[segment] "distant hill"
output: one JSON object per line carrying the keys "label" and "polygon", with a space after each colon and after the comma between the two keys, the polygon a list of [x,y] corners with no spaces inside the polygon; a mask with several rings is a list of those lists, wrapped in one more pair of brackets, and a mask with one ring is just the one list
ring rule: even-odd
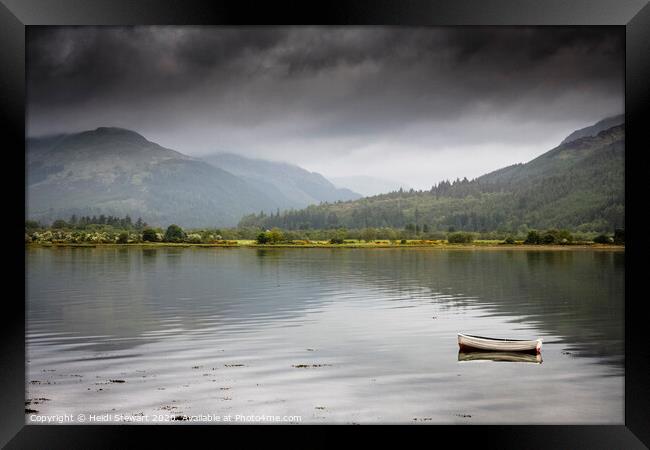
{"label": "distant hill", "polygon": [[215,167],[225,170],[239,177],[274,199],[281,209],[300,208],[313,204],[343,200],[352,200],[361,198],[361,195],[348,189],[337,187],[320,174],[308,171],[300,167],[288,163],[249,158],[229,153],[220,153],[205,156],[201,158]]}
{"label": "distant hill", "polygon": [[84,215],[102,214],[122,216],[129,214],[134,219],[140,216],[151,224],[165,225],[176,223],[186,227],[235,225],[243,214],[264,210],[269,211],[281,206],[274,199],[235,175],[204,162],[151,142],[136,132],[119,128],[103,127],[79,133],[27,139],[27,212],[30,219],[49,221],[59,218],[68,218],[71,214]]}
{"label": "distant hill", "polygon": [[343,187],[348,188],[364,196],[371,196],[394,191],[401,189],[409,190],[411,187],[405,183],[376,177],[361,175],[356,176],[334,177],[329,178],[332,183],[339,187]]}
{"label": "distant hill", "polygon": [[613,116],[602,120],[591,126],[586,127],[575,131],[565,138],[561,143],[562,144],[570,142],[579,139],[583,137],[591,136],[595,136],[602,131],[606,130],[612,127],[626,123],[624,114],[620,114],[622,115]]}
{"label": "distant hill", "polygon": [[595,124],[585,136],[569,140],[527,163],[512,165],[471,180],[445,181],[425,191],[403,190],[347,202],[314,206],[272,217],[251,215],[244,218],[239,224],[292,229],[345,227],[354,228],[390,226],[400,228],[412,224],[432,230],[446,231],[450,229],[476,231],[564,228],[587,231],[607,231],[624,226],[624,157],[625,147],[624,124],[602,130],[593,136],[588,135],[602,125]]}

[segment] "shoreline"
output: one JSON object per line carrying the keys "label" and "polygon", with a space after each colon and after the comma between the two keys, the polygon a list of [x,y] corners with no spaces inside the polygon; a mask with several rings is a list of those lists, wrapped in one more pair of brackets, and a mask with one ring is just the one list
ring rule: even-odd
{"label": "shoreline", "polygon": [[240,248],[275,249],[279,248],[328,249],[333,248],[348,249],[422,249],[457,250],[534,250],[543,251],[594,250],[625,251],[625,245],[607,244],[582,244],[550,245],[475,243],[459,244],[415,244],[335,244],[325,243],[303,244],[258,244],[254,243],[216,244],[173,243],[159,242],[155,243],[129,243],[125,244],[107,243],[88,244],[84,243],[26,243],[24,248],[63,248],[67,247],[76,248],[140,248],[144,249],[159,248]]}

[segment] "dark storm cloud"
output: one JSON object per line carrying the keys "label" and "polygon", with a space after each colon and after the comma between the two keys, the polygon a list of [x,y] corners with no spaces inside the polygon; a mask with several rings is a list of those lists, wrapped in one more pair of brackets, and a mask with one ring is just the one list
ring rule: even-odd
{"label": "dark storm cloud", "polygon": [[141,132],[151,139],[192,155],[218,149],[283,159],[311,161],[315,168],[338,172],[342,169],[324,161],[334,155],[363,158],[372,150],[385,157],[391,150],[425,158],[424,152],[467,151],[468,147],[501,145],[512,160],[514,146],[527,145],[522,157],[544,149],[531,147],[531,139],[544,146],[575,128],[623,111],[623,33],[615,28],[574,27],[450,28],[348,27],[119,27],[28,27],[28,129],[30,134],[73,131],[107,125],[124,126]]}
{"label": "dark storm cloud", "polygon": [[245,33],[235,30],[224,30],[216,34],[203,32],[199,29],[186,30],[171,28],[50,28],[30,30],[28,53],[28,79],[35,99],[51,102],[86,102],[89,96],[101,96],[118,92],[129,98],[145,98],[151,95],[166,95],[187,90],[202,79],[213,74],[212,69],[227,66],[229,62],[252,49],[256,52],[262,52],[280,38],[280,33],[268,32]]}

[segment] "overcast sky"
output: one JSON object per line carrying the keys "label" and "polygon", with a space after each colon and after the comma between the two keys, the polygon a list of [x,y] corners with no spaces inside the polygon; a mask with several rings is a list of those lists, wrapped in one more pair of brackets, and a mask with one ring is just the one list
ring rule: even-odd
{"label": "overcast sky", "polygon": [[466,176],[472,178],[509,164],[525,162],[556,146],[570,132],[624,111],[624,31],[619,27],[451,27],[431,28],[389,27],[100,27],[29,27],[27,36],[28,136],[79,131],[105,126],[127,127],[162,145],[194,156],[225,151],[269,159],[288,161],[328,176],[370,175],[398,180],[417,188],[429,188],[434,182]]}

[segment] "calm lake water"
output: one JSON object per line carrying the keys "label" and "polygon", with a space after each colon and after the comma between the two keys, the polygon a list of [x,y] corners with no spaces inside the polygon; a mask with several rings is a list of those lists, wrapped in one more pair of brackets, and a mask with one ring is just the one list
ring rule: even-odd
{"label": "calm lake water", "polygon": [[[263,416],[301,416],[288,421],[307,423],[418,423],[513,424],[624,423],[624,251],[597,250],[365,249],[83,248],[27,248],[27,408],[39,411],[25,420],[56,414],[105,414],[113,421],[173,416],[247,416],[249,423]],[[542,362],[471,360],[458,352],[457,332],[498,337],[543,338]]]}

